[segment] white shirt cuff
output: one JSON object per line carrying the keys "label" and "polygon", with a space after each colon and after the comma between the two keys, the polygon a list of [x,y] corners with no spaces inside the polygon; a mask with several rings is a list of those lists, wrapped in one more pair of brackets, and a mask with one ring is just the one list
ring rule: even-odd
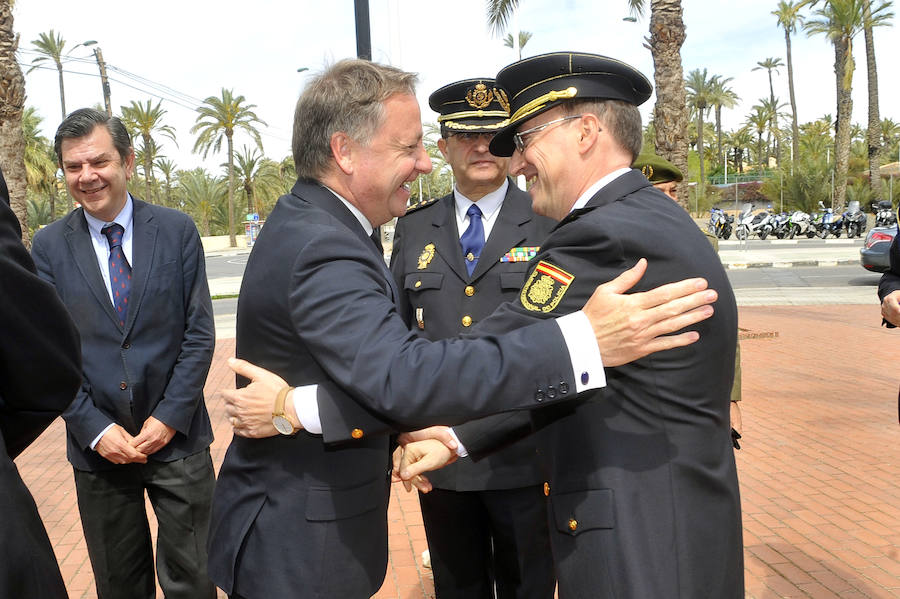
{"label": "white shirt cuff", "polygon": [[292,401],[296,418],[306,432],[314,434],[322,434],[322,427],[317,399],[317,385],[309,385],[297,387],[292,391]]}
{"label": "white shirt cuff", "polygon": [[578,311],[556,319],[569,352],[577,393],[589,390],[601,388],[606,386],[606,379],[602,359],[592,327],[587,317],[583,311]]}
{"label": "white shirt cuff", "polygon": [[467,450],[458,437],[452,427],[447,430],[453,439],[457,443],[457,447],[456,452],[458,457],[463,457],[463,458],[468,456],[468,452]]}
{"label": "white shirt cuff", "polygon": [[90,445],[91,450],[95,450],[96,446],[105,434],[113,427],[115,423],[111,423],[106,427],[97,435]]}

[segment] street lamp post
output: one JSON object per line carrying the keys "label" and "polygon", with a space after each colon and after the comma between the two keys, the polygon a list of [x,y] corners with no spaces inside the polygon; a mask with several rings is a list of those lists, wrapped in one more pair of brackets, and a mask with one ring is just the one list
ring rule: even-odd
{"label": "street lamp post", "polygon": [[94,46],[93,51],[95,57],[99,68],[101,80],[103,96],[107,114],[111,117],[112,115],[110,88],[106,69],[106,65],[103,59],[102,52],[96,40],[89,40],[82,43],[85,46]]}

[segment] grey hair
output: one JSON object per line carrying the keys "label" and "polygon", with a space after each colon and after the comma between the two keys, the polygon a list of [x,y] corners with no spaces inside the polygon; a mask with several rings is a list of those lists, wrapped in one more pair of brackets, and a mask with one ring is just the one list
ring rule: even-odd
{"label": "grey hair", "polygon": [[343,132],[360,144],[367,145],[382,121],[384,101],[394,94],[405,94],[414,95],[417,75],[393,67],[358,59],[346,59],[338,62],[309,82],[296,104],[293,128],[292,152],[297,176],[306,179],[319,179],[329,170],[333,162],[330,144],[332,135],[337,132]]}
{"label": "grey hair", "polygon": [[62,166],[62,158],[61,147],[63,140],[80,138],[89,134],[98,126],[104,126],[110,134],[114,145],[124,163],[132,151],[131,139],[127,130],[119,118],[109,116],[104,112],[91,108],[81,108],[70,113],[62,122],[57,129],[54,140],[54,149],[60,166]]}
{"label": "grey hair", "polygon": [[624,101],[607,99],[603,100],[588,99],[586,100],[576,100],[565,103],[565,110],[567,114],[579,114],[588,112],[596,115],[612,136],[624,150],[632,154],[631,161],[633,162],[640,153],[643,141],[643,136],[641,116],[637,106]]}

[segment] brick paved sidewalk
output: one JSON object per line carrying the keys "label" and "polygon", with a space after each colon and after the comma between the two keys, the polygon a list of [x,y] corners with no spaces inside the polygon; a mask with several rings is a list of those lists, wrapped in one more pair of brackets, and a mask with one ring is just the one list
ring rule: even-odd
{"label": "brick paved sidewalk", "polygon": [[[900,452],[897,448],[898,436],[896,353],[900,332],[879,328],[878,306],[832,305],[818,306],[741,307],[740,326],[750,338],[742,341],[744,446],[737,454],[743,506],[747,598],[755,599],[783,597],[844,598],[900,598]],[[89,561],[81,534],[71,470],[65,459],[64,425],[59,420],[16,462],[35,496],[72,598],[95,598]],[[390,510],[390,565],[378,599],[431,599],[434,595],[431,572],[421,567],[420,555],[426,546],[416,497],[394,488]],[[212,448],[214,464],[219,465],[231,436],[215,391],[234,384],[223,359],[234,352],[234,339],[220,340],[207,384],[207,399],[217,439]]]}

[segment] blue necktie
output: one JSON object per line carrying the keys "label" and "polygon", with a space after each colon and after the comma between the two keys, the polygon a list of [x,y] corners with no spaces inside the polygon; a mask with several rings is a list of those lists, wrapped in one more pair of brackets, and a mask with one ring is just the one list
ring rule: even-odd
{"label": "blue necktie", "polygon": [[122,239],[124,232],[124,228],[115,222],[102,228],[101,232],[106,236],[110,246],[109,263],[109,275],[114,307],[119,320],[120,326],[124,327],[127,316],[129,291],[130,291],[131,268],[127,261],[122,248]]}
{"label": "blue necktie", "polygon": [[466,211],[469,218],[469,223],[468,227],[461,237],[460,242],[466,265],[468,275],[471,276],[477,264],[478,259],[485,243],[484,235],[484,231],[481,218],[482,213],[478,206],[474,204]]}

